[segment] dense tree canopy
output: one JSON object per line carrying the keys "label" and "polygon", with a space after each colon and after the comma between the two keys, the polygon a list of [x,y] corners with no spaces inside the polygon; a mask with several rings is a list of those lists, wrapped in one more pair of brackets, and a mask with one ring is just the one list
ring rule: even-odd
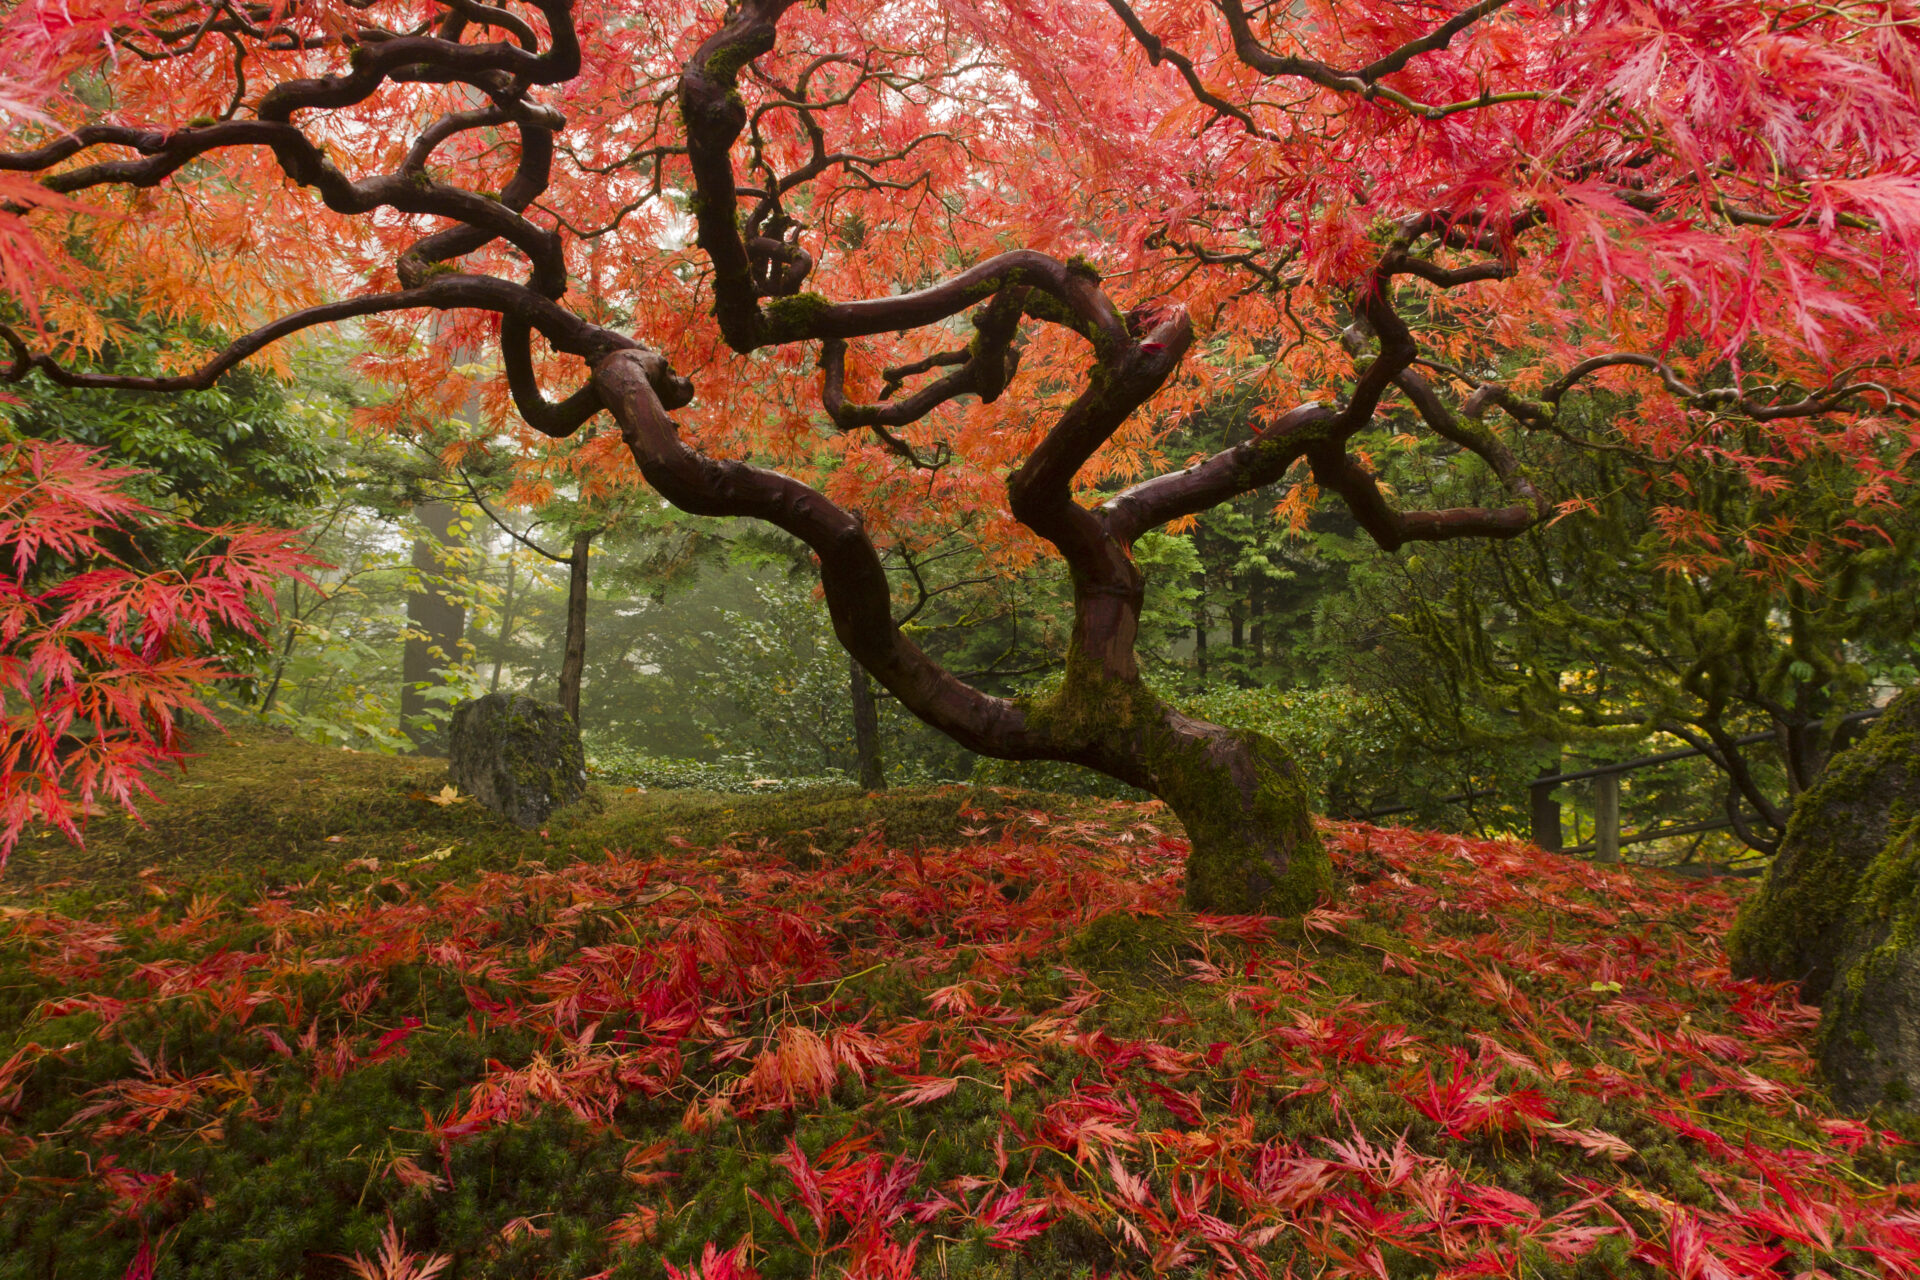
{"label": "dense tree canopy", "polygon": [[[1380,584],[1364,603],[1379,640],[1373,664],[1404,693],[1397,700],[1430,750],[1452,742],[1532,742],[1552,749],[1587,746],[1636,756],[1651,733],[1705,753],[1728,821],[1749,849],[1773,853],[1795,800],[1861,726],[1857,722],[1889,688],[1911,682],[1920,602],[1910,585],[1918,528],[1912,510],[1863,511],[1828,483],[1838,474],[1848,489],[1844,465],[1825,453],[1784,471],[1792,485],[1769,493],[1699,459],[1671,459],[1650,475],[1644,464],[1619,454],[1562,449],[1556,472],[1594,495],[1599,517],[1564,521],[1508,542],[1463,543],[1407,559],[1400,581]],[[1788,518],[1812,544],[1807,573],[1782,581],[1759,569],[1744,539],[1723,545],[1721,563],[1680,574],[1664,567],[1671,550],[1653,514],[1679,495],[1723,527],[1753,527]]]}
{"label": "dense tree canopy", "polygon": [[[586,440],[561,454],[528,450],[530,491],[555,484],[548,458],[603,486],[631,472],[687,512],[767,519],[813,547],[840,640],[907,708],[978,752],[1084,763],[1162,795],[1195,837],[1188,901],[1206,909],[1301,908],[1327,874],[1295,771],[1272,742],[1173,712],[1141,683],[1134,647],[1144,592],[1135,541],[1295,474],[1288,504],[1336,500],[1379,545],[1515,534],[1591,499],[1529,459],[1530,439],[1569,439],[1710,464],[1764,491],[1814,452],[1842,459],[1849,503],[1894,502],[1915,443],[1900,379],[1912,353],[1920,227],[1920,50],[1905,0],[1852,8],[1751,0],[1303,4],[957,0],[612,0],[482,4],[464,0],[28,0],[4,26],[14,119],[0,164],[0,258],[17,293],[10,374],[78,388],[196,389],[303,329],[353,321],[366,336],[365,371],[401,389],[376,415],[395,428],[481,405],[503,429]],[[1073,577],[1075,612],[1066,679],[1045,699],[1010,701],[958,680],[902,632],[883,547],[952,526],[1007,566],[1058,554]],[[1784,521],[1722,529],[1707,508],[1679,501],[1657,511],[1671,572],[1712,573],[1735,538],[1757,574],[1810,576],[1824,533]],[[1376,456],[1409,436],[1444,470],[1485,473],[1503,492],[1494,505],[1429,509],[1382,484]],[[218,352],[181,340],[147,368],[101,372],[82,363],[122,335],[113,307],[134,307],[244,336]],[[1254,434],[1212,454],[1182,452],[1182,416],[1228,393],[1258,400]],[[1637,408],[1592,442],[1565,411],[1594,387],[1633,391]]]}

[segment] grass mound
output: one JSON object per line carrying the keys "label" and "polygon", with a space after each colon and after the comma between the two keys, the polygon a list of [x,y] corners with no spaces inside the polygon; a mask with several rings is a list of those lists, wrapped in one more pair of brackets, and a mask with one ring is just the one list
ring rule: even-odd
{"label": "grass mound", "polygon": [[[1737,890],[1566,861],[1522,846],[1338,824],[1327,831],[1351,893],[1291,925],[1179,910],[1182,845],[1153,806],[1091,805],[1063,815],[964,790],[898,797],[850,842],[795,840],[796,797],[780,796],[772,838],[703,835],[703,820],[749,829],[740,812],[645,811],[653,797],[617,797],[543,838],[487,827],[485,817],[405,795],[435,784],[430,765],[364,761],[400,798],[348,829],[351,785],[308,815],[270,778],[255,816],[262,855],[236,819],[219,833],[194,827],[188,795],[114,857],[174,856],[127,872],[123,896],[20,887],[0,936],[0,1276],[325,1277],[361,1273],[491,1277],[1075,1276],[1100,1274],[1727,1275],[1912,1271],[1920,1256],[1906,1145],[1892,1132],[1832,1114],[1809,1084],[1811,1014],[1781,989],[1729,979],[1719,939]],[[461,851],[427,862],[405,849],[443,839]]]}

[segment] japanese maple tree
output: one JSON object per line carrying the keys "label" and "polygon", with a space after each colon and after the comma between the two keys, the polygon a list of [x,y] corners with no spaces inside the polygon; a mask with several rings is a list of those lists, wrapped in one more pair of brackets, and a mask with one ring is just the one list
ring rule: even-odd
{"label": "japanese maple tree", "polygon": [[[280,580],[315,562],[292,546],[284,531],[236,524],[197,525],[157,511],[128,492],[141,471],[107,464],[102,449],[69,442],[0,438],[0,865],[30,825],[44,824],[78,841],[86,818],[104,799],[132,810],[153,771],[185,758],[184,723],[212,716],[203,700],[213,683],[230,676],[216,650],[235,637],[259,638],[259,607]],[[69,16],[7,31],[10,75],[0,75],[0,116],[50,123],[40,110],[63,63],[76,46],[94,46],[110,30],[108,23]],[[14,174],[0,179],[0,292],[33,319],[58,267],[58,250],[39,244],[21,216],[30,209],[78,208]],[[176,548],[168,563],[153,563],[139,535],[164,522]]]}
{"label": "japanese maple tree", "polygon": [[[6,334],[16,380],[35,369],[62,385],[184,390],[314,325],[356,321],[368,338],[367,369],[404,389],[383,413],[392,421],[482,398],[523,432],[588,438],[571,456],[589,470],[636,464],[651,488],[688,513],[766,519],[813,547],[840,640],[907,708],[977,752],[1092,766],[1167,799],[1192,836],[1187,901],[1205,911],[1301,911],[1331,878],[1295,767],[1271,741],[1179,715],[1142,684],[1134,650],[1144,582],[1129,550],[1139,536],[1303,470],[1287,501],[1339,500],[1380,544],[1514,534],[1581,502],[1526,466],[1527,436],[1568,433],[1560,408],[1592,383],[1639,388],[1647,409],[1600,447],[1713,457],[1767,485],[1776,461],[1834,448],[1856,461],[1861,502],[1895,501],[1913,443],[1898,377],[1911,356],[1920,207],[1914,6],[1902,0],[1853,7],[1742,0],[1245,5],[1242,0],[736,0],[505,0],[27,0],[6,23],[9,42],[41,49],[52,25],[96,21],[104,38],[60,47],[49,122],[19,122],[0,157],[11,217],[71,264]],[[985,554],[1009,565],[1054,553],[1070,571],[1077,609],[1064,682],[1035,700],[994,698],[944,670],[905,631],[879,548],[958,512]],[[76,371],[71,356],[101,341],[100,299],[110,292],[246,334],[222,351],[177,351],[172,370]],[[1436,465],[1486,468],[1512,495],[1496,509],[1408,510],[1377,481],[1370,457],[1389,436],[1436,439]],[[1267,404],[1248,440],[1210,456],[1179,456],[1180,414],[1227,383]],[[1792,575],[1793,530],[1720,529],[1673,509],[1674,569],[1700,564],[1728,536],[1782,549],[1777,571]],[[497,349],[497,380],[471,359]]]}
{"label": "japanese maple tree", "polygon": [[173,565],[146,565],[115,550],[135,524],[159,515],[123,492],[135,472],[102,464],[96,451],[66,443],[0,444],[0,730],[0,864],[30,824],[44,823],[78,840],[86,814],[104,799],[132,809],[153,770],[184,758],[183,722],[212,715],[203,701],[210,685],[229,675],[215,650],[221,634],[258,637],[258,603],[280,578],[312,562],[281,531],[240,526],[198,529],[200,541]]}

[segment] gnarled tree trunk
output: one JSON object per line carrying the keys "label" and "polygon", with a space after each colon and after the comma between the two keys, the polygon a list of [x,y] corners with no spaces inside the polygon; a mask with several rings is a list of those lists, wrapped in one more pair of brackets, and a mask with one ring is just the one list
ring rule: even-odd
{"label": "gnarled tree trunk", "polygon": [[1220,913],[1301,914],[1334,888],[1330,860],[1315,827],[1309,794],[1299,769],[1283,747],[1258,733],[1219,726],[1188,716],[1166,704],[1136,678],[1105,678],[1084,669],[1070,676],[1052,697],[1030,709],[1029,718],[1058,737],[1062,757],[1100,770],[1162,798],[1180,820],[1190,843],[1184,899],[1192,910]]}
{"label": "gnarled tree trunk", "polygon": [[[1223,913],[1301,914],[1332,886],[1331,863],[1314,827],[1302,776],[1281,747],[1259,735],[1198,721],[1167,706],[1140,679],[1134,649],[1145,584],[1129,550],[1138,533],[1165,520],[1160,508],[1207,497],[1204,486],[1215,476],[1243,484],[1247,470],[1284,466],[1278,449],[1231,458],[1214,471],[1185,472],[1181,489],[1122,494],[1095,513],[1072,501],[1068,485],[1084,458],[1043,446],[1008,483],[1015,516],[1057,545],[1071,568],[1077,609],[1066,679],[1044,699],[1002,699],[969,687],[934,662],[894,625],[890,587],[879,556],[858,518],[789,476],[696,453],[681,442],[660,395],[675,388],[663,362],[650,352],[613,351],[594,366],[594,385],[621,425],[625,440],[650,484],[673,504],[696,514],[754,515],[807,541],[819,557],[826,598],[840,643],[914,714],[976,752],[1007,759],[1047,759],[1085,765],[1165,799],[1186,828],[1190,842],[1186,896],[1193,909]],[[1185,317],[1177,313],[1141,336],[1112,344],[1117,366],[1067,411],[1065,426],[1081,425],[1089,450],[1164,379],[1191,340]]]}
{"label": "gnarled tree trunk", "polygon": [[1302,914],[1334,886],[1330,860],[1313,821],[1309,791],[1295,762],[1276,742],[1256,733],[1210,725],[1166,708],[1164,731],[1148,754],[1152,790],[1172,807],[1192,841],[1185,890],[1186,903],[1194,910],[1222,913],[1257,911],[1281,915]]}

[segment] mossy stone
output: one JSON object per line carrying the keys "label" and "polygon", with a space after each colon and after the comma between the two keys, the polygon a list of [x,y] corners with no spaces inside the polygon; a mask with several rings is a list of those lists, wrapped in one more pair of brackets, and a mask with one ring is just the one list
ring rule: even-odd
{"label": "mossy stone", "polygon": [[1837,1105],[1858,1112],[1884,1105],[1906,1110],[1920,1087],[1920,891],[1920,815],[1896,831],[1862,877],[1840,935],[1836,963],[1837,976],[1825,999],[1818,1050],[1823,1072]]}
{"label": "mossy stone", "polygon": [[1920,814],[1920,690],[1910,690],[1891,703],[1858,745],[1834,757],[1817,783],[1797,800],[1782,844],[1759,890],[1742,909],[1727,938],[1734,976],[1799,981],[1803,1000],[1820,1001],[1832,987],[1853,904],[1870,867],[1886,848],[1905,816]]}
{"label": "mossy stone", "polygon": [[578,729],[563,709],[520,694],[494,693],[456,705],[451,721],[449,771],[454,783],[492,811],[523,828],[534,828],[583,795],[586,782],[585,759]]}

